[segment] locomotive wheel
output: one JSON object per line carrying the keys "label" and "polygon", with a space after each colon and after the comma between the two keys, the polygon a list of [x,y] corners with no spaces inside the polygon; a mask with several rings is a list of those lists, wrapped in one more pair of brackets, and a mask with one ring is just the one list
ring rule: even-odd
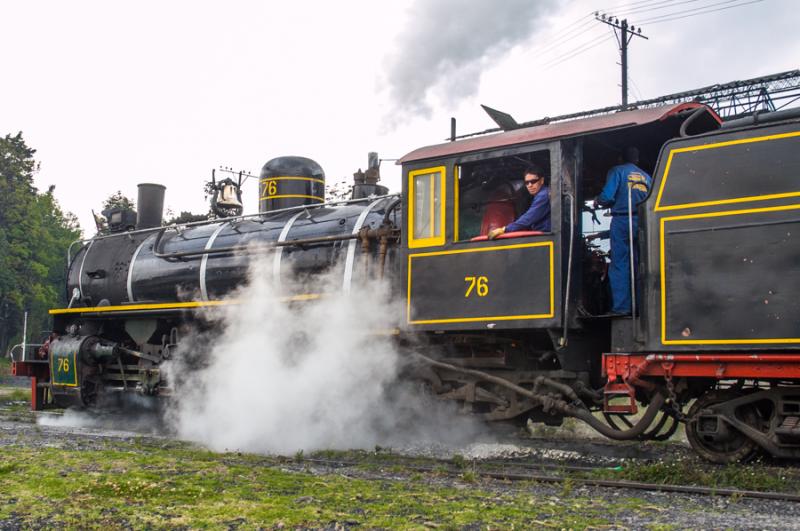
{"label": "locomotive wheel", "polygon": [[[709,461],[720,464],[726,464],[745,461],[751,458],[758,450],[757,444],[739,431],[721,420],[716,421],[715,430],[710,428],[714,428],[714,421],[710,419],[705,420],[699,415],[702,410],[741,397],[739,393],[732,391],[712,391],[698,398],[689,410],[689,420],[686,424],[686,433],[688,441],[694,450],[704,458]],[[736,409],[736,418],[752,426],[758,426],[758,413],[755,407],[751,405],[746,405]],[[715,434],[709,433],[716,430]]]}

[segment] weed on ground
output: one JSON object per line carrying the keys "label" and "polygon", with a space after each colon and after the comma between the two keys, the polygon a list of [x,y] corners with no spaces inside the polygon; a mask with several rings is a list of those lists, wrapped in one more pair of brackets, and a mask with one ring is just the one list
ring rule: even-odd
{"label": "weed on ground", "polygon": [[623,497],[612,502],[573,495],[562,498],[556,493],[545,495],[516,490],[499,491],[481,487],[478,474],[466,470],[456,485],[437,484],[435,475],[413,473],[396,480],[371,480],[332,474],[315,474],[289,469],[284,465],[294,460],[232,453],[217,454],[178,443],[149,446],[146,442],[116,443],[107,449],[91,452],[45,448],[8,447],[0,456],[0,522],[18,522],[21,526],[68,527],[102,526],[119,527],[225,527],[229,526],[326,527],[336,524],[374,528],[472,527],[511,528],[553,527],[558,528],[579,528],[611,525],[619,514],[630,512],[635,505]]}

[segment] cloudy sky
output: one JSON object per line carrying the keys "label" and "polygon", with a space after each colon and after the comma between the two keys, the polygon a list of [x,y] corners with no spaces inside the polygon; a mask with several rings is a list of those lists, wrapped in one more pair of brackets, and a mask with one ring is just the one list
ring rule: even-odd
{"label": "cloudy sky", "polygon": [[[117,189],[135,199],[137,182],[160,182],[167,186],[166,204],[174,211],[206,211],[202,188],[213,167],[226,166],[257,173],[267,160],[282,155],[307,155],[324,166],[329,182],[339,181],[366,165],[367,151],[378,151],[382,158],[396,158],[417,147],[442,141],[449,133],[449,117],[457,117],[459,134],[494,126],[478,105],[482,103],[508,112],[521,121],[619,103],[618,50],[610,29],[592,19],[594,10],[627,17],[651,39],[634,39],[630,51],[631,100],[798,68],[800,11],[796,0],[400,0],[384,2],[362,0],[273,2],[259,1],[29,1],[4,1],[0,29],[4,74],[0,89],[0,135],[21,131],[42,164],[36,183],[42,190],[53,183],[62,206],[76,214],[87,234],[93,234],[90,211]],[[399,169],[389,161],[382,165],[385,184],[399,188]],[[245,187],[246,212],[257,210],[257,186],[251,179]]]}

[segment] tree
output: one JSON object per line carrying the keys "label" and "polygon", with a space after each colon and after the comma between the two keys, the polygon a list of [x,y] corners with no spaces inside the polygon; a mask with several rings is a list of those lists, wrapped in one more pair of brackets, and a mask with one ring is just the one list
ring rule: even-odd
{"label": "tree", "polygon": [[179,215],[172,215],[172,212],[168,211],[167,214],[169,217],[164,223],[164,225],[182,224],[200,221],[205,221],[209,219],[209,214],[195,214],[188,211],[181,211]]}
{"label": "tree", "polygon": [[135,205],[134,201],[129,198],[122,193],[123,192],[119,190],[110,196],[104,201],[102,206],[102,210],[105,210],[116,207],[119,207],[123,209],[135,210]]}
{"label": "tree", "polygon": [[122,191],[118,190],[103,201],[100,212],[101,215],[92,210],[95,226],[97,230],[97,234],[102,234],[107,232],[108,228],[108,221],[105,217],[105,212],[111,209],[119,208],[123,210],[135,210],[135,205],[134,201],[124,195]]}
{"label": "tree", "polygon": [[48,328],[48,309],[66,303],[64,258],[69,244],[82,236],[74,215],[64,213],[53,196],[54,187],[50,187],[46,193],[39,193],[33,183],[33,177],[40,167],[34,158],[35,150],[26,145],[21,133],[0,138],[0,352],[5,352],[10,345],[21,340],[24,312],[29,311],[28,327],[29,339],[36,338],[41,330]]}

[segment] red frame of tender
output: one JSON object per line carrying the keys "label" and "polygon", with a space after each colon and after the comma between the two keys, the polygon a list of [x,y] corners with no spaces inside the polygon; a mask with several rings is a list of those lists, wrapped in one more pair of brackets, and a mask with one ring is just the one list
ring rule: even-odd
{"label": "red frame of tender", "polygon": [[[704,354],[643,354],[617,353],[603,355],[603,375],[607,377],[605,392],[604,411],[612,413],[636,413],[635,387],[654,388],[653,384],[642,378],[647,377],[658,377],[669,379],[676,377],[700,377],[718,379],[780,379],[785,380],[800,379],[800,354],[734,354],[726,353]],[[612,398],[629,397],[629,402],[625,404],[610,404]]]}

